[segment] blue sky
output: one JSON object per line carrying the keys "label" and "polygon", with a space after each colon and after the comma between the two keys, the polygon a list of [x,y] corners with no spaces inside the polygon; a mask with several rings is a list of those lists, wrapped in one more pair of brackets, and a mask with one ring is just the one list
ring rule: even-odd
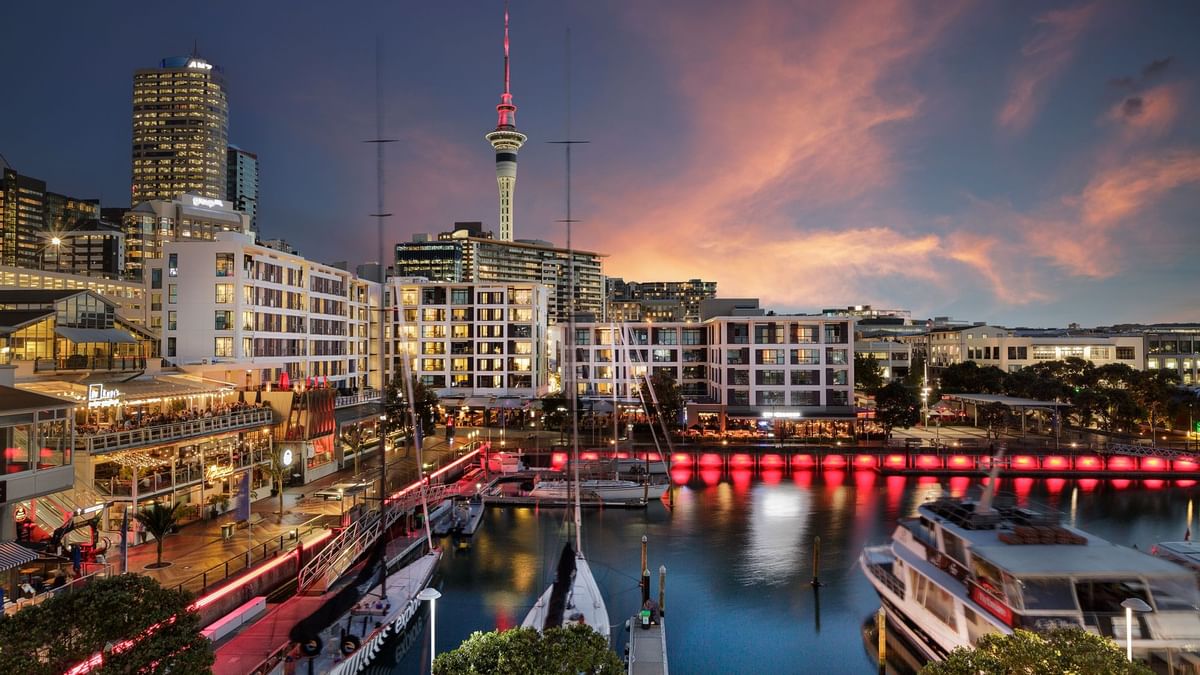
{"label": "blue sky", "polygon": [[[629,279],[704,278],[717,280],[722,295],[761,297],[770,308],[801,311],[861,303],[1012,325],[1106,324],[1130,321],[1200,321],[1196,260],[1200,250],[1200,127],[1196,113],[1200,7],[1188,2],[724,2],[693,0],[592,3],[512,0],[513,86],[519,128],[531,138],[521,152],[515,204],[516,236],[563,242],[563,164],[561,147],[545,144],[565,133],[564,32],[572,29],[574,135],[592,141],[575,154],[574,198],[578,245],[608,254],[606,270]],[[374,47],[377,34],[384,40],[386,133],[401,141],[388,147],[389,243],[468,219],[496,226],[496,192],[490,148],[482,137],[493,126],[501,81],[502,2],[451,0],[433,3],[357,3],[347,7],[315,2],[107,3],[24,3],[8,9],[0,33],[0,55],[11,67],[0,103],[0,151],[17,170],[46,180],[51,189],[120,206],[128,204],[131,74],[193,47],[226,71],[231,111],[230,140],[261,156],[260,227],[266,236],[286,238],[316,260],[374,260],[374,156],[363,140],[374,136]]]}

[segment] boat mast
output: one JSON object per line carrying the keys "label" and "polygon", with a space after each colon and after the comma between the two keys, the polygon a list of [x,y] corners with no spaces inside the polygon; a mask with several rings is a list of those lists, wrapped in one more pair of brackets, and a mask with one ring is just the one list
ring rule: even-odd
{"label": "boat mast", "polygon": [[617,332],[616,323],[610,323],[610,332],[612,343],[612,357],[613,365],[612,376],[613,434],[614,464],[616,460],[616,453],[619,449],[619,430],[618,397],[617,393],[618,385],[618,371],[620,367],[620,360],[618,356],[620,349],[617,337]]}

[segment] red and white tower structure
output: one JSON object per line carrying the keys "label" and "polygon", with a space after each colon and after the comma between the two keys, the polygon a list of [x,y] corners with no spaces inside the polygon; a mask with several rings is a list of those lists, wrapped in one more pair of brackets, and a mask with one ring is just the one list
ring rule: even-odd
{"label": "red and white tower structure", "polygon": [[497,180],[499,191],[499,239],[505,241],[513,241],[512,202],[517,170],[517,153],[527,139],[525,135],[517,131],[515,119],[516,107],[513,102],[510,87],[509,46],[509,23],[508,8],[506,2],[504,17],[504,88],[497,106],[498,120],[496,128],[485,136],[495,151]]}

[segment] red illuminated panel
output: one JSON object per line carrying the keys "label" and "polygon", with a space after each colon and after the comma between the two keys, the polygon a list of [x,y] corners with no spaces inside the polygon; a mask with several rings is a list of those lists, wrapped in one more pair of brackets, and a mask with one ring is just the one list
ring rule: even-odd
{"label": "red illuminated panel", "polygon": [[906,467],[907,463],[907,456],[900,454],[890,454],[885,457],[884,463],[886,467],[894,469],[902,469]]}
{"label": "red illuminated panel", "polygon": [[1056,455],[1044,457],[1042,464],[1043,468],[1050,470],[1065,470],[1070,468],[1070,463],[1067,457]]}
{"label": "red illuminated panel", "polygon": [[731,455],[730,462],[731,467],[742,468],[753,467],[754,461],[750,455],[742,453]]}
{"label": "red illuminated panel", "polygon": [[1103,467],[1101,458],[1093,455],[1084,455],[1076,457],[1075,466],[1077,470],[1083,470],[1094,471],[1102,469]]}
{"label": "red illuminated panel", "polygon": [[699,463],[701,467],[719,467],[723,466],[723,460],[720,455],[713,453],[705,453],[700,456]]}
{"label": "red illuminated panel", "polygon": [[649,452],[648,460],[653,462],[660,461],[662,458],[660,454],[656,452]]}
{"label": "red illuminated panel", "polygon": [[1193,459],[1183,458],[1173,460],[1172,464],[1175,471],[1180,471],[1195,472],[1200,471],[1200,463]]}
{"label": "red illuminated panel", "polygon": [[1165,459],[1158,457],[1143,457],[1141,461],[1141,469],[1144,471],[1166,471],[1168,468],[1168,463]]}
{"label": "red illuminated panel", "polygon": [[760,459],[760,467],[765,469],[770,468],[778,469],[784,465],[784,460],[779,454],[765,454]]}
{"label": "red illuminated panel", "polygon": [[869,469],[875,467],[877,461],[875,456],[867,454],[860,454],[855,456],[854,461],[854,466],[857,468]]}
{"label": "red illuminated panel", "polygon": [[675,465],[689,466],[692,464],[692,460],[691,456],[685,453],[674,453],[671,457],[672,464]]}
{"label": "red illuminated panel", "polygon": [[629,459],[631,456],[629,452],[625,451],[618,451],[615,456],[620,459]]}
{"label": "red illuminated panel", "polygon": [[551,466],[556,469],[560,469],[566,465],[568,458],[567,452],[553,452],[551,456]]}
{"label": "red illuminated panel", "polygon": [[846,459],[843,455],[837,454],[830,454],[825,457],[822,464],[826,468],[843,468],[847,464]]}
{"label": "red illuminated panel", "polygon": [[810,454],[797,454],[792,457],[791,461],[793,468],[812,468],[816,464],[814,456]]}
{"label": "red illuminated panel", "polygon": [[947,468],[958,470],[969,470],[974,468],[974,458],[966,455],[952,455],[947,460],[946,464]]}
{"label": "red illuminated panel", "polygon": [[1136,467],[1136,462],[1132,457],[1124,456],[1113,456],[1108,461],[1107,467],[1109,471],[1133,471]]}
{"label": "red illuminated panel", "polygon": [[1011,465],[1013,469],[1020,470],[1031,470],[1039,468],[1038,463],[1036,458],[1028,455],[1018,455],[1013,456]]}
{"label": "red illuminated panel", "polygon": [[585,461],[595,461],[599,459],[599,454],[593,451],[589,451],[581,453],[581,459]]}
{"label": "red illuminated panel", "polygon": [[919,469],[929,470],[942,468],[942,462],[940,456],[923,454],[915,456],[915,466]]}

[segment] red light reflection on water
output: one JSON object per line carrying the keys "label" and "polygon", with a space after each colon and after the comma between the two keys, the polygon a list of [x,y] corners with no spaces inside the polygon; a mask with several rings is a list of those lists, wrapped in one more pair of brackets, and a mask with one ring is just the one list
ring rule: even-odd
{"label": "red light reflection on water", "polygon": [[778,469],[764,469],[761,473],[761,477],[763,482],[769,485],[776,485],[780,483],[782,478],[783,472]]}
{"label": "red light reflection on water", "polygon": [[1014,488],[1019,503],[1026,503],[1031,492],[1034,483],[1034,479],[1029,477],[1019,477],[1014,479]]}
{"label": "red light reflection on water", "polygon": [[1054,494],[1061,493],[1065,486],[1066,479],[1060,478],[1048,478],[1045,482],[1049,493]]}
{"label": "red light reflection on water", "polygon": [[840,470],[828,470],[823,473],[824,483],[830,487],[839,487],[843,484],[845,476],[845,472]]}
{"label": "red light reflection on water", "polygon": [[515,625],[511,616],[502,610],[497,612],[495,619],[495,629],[499,631],[507,630],[511,628]]}
{"label": "red light reflection on water", "polygon": [[1146,488],[1156,490],[1160,489],[1164,487],[1165,481],[1160,479],[1148,479],[1143,481],[1143,484]]}
{"label": "red light reflection on water", "polygon": [[706,485],[711,486],[719,484],[721,477],[721,469],[717,468],[702,468],[699,473],[702,480]]}
{"label": "red light reflection on water", "polygon": [[970,485],[970,478],[966,476],[954,476],[949,479],[950,493],[952,497],[964,497]]}
{"label": "red light reflection on water", "polygon": [[907,478],[904,476],[893,475],[886,478],[886,505],[889,512],[894,513],[898,510],[902,501],[906,486]]}
{"label": "red light reflection on water", "polygon": [[1129,487],[1132,481],[1128,479],[1113,479],[1111,483],[1114,488],[1121,490],[1125,489]]}
{"label": "red light reflection on water", "polygon": [[811,486],[813,479],[813,471],[796,471],[793,475],[793,480],[798,487],[807,488]]}
{"label": "red light reflection on water", "polygon": [[876,475],[875,471],[856,471],[854,480],[856,488],[859,490],[868,490],[872,489],[875,483]]}
{"label": "red light reflection on water", "polygon": [[690,481],[692,474],[691,469],[686,467],[671,468],[670,476],[673,483],[677,485],[685,485]]}
{"label": "red light reflection on water", "polygon": [[748,468],[737,468],[730,471],[735,492],[742,493],[748,490],[753,477],[753,471]]}
{"label": "red light reflection on water", "polygon": [[1091,478],[1078,479],[1078,485],[1080,489],[1086,492],[1094,491],[1099,483],[1099,479]]}
{"label": "red light reflection on water", "polygon": [[1179,487],[1183,488],[1187,488],[1194,487],[1197,483],[1197,481],[1192,479],[1186,479],[1182,480],[1178,480],[1175,484]]}
{"label": "red light reflection on water", "polygon": [[939,479],[935,476],[920,476],[917,481],[918,486],[923,486],[934,485],[939,484]]}

